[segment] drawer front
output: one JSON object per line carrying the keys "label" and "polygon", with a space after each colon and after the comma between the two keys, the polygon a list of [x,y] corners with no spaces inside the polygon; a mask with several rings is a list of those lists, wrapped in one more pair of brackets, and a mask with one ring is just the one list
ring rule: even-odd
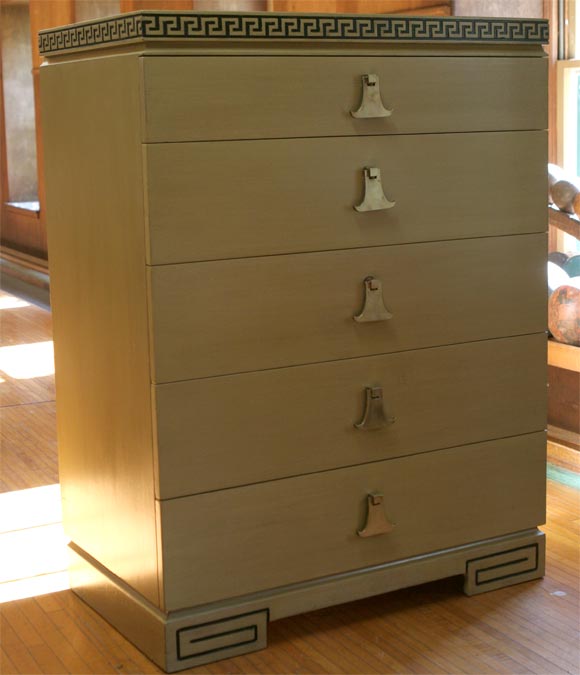
{"label": "drawer front", "polygon": [[[546,426],[546,337],[544,333],[529,336],[493,340],[372,357],[160,385],[156,386],[159,484],[158,497],[164,499],[401,456],[541,430]],[[381,406],[386,420],[378,430],[367,430],[354,427],[364,419],[366,387],[382,387],[382,403],[370,403],[367,426],[371,426]]]}
{"label": "drawer front", "polygon": [[[158,503],[162,535],[165,609],[170,610],[200,604],[387,562],[531,528],[545,521],[545,433],[539,433],[281,480]],[[384,515],[395,528],[386,534],[364,538],[356,534],[365,527],[368,493],[384,494]]]}
{"label": "drawer front", "polygon": [[[210,143],[156,144],[145,146],[148,186],[149,262],[159,264],[336,249],[483,236],[546,231],[546,132],[520,132],[516,133],[458,134],[313,139]],[[396,204],[391,208],[361,212],[353,208],[364,200],[364,167],[379,167],[384,195]]]}
{"label": "drawer front", "polygon": [[[379,134],[540,129],[547,129],[547,58],[431,57],[197,57],[149,57],[143,59],[144,142],[152,142]],[[363,89],[362,77],[366,74],[377,74],[384,108],[393,111],[389,117],[358,119],[350,115],[360,107]]]}
{"label": "drawer front", "polygon": [[[544,331],[546,322],[545,234],[538,234],[281,256],[149,267],[154,358],[153,380],[158,383],[333,360]],[[372,322],[357,322],[352,318],[360,313],[365,301],[365,279],[371,275],[382,282],[383,303],[393,318]]]}

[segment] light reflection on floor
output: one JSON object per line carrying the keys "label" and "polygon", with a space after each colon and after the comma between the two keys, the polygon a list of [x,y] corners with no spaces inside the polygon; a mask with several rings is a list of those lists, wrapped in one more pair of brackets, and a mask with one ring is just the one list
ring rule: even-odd
{"label": "light reflection on floor", "polygon": [[20,380],[25,379],[30,379],[38,377],[45,377],[54,374],[54,361],[53,342],[50,340],[42,342],[36,342],[25,344],[12,345],[0,347],[0,370],[9,377]]}
{"label": "light reflection on floor", "polygon": [[69,588],[67,569],[67,540],[62,527],[60,492],[60,485],[52,485],[0,494],[0,587],[0,603],[62,590]]}
{"label": "light reflection on floor", "polygon": [[12,309],[29,306],[30,303],[15,296],[4,293],[0,296],[0,310],[5,309]]}
{"label": "light reflection on floor", "polygon": [[[67,540],[63,531],[59,484],[53,484],[35,488],[0,493],[0,603],[12,600],[40,595],[69,588],[67,569]],[[30,303],[13,295],[0,291],[0,318],[3,328],[0,350],[0,382],[8,386],[16,380],[31,380],[48,377],[54,374],[54,362],[53,345],[49,329],[44,331],[35,322]],[[8,397],[10,407],[35,404],[36,400],[32,395]],[[32,334],[20,336],[20,330],[25,331],[32,328]],[[20,315],[20,311],[27,312],[25,320]]]}

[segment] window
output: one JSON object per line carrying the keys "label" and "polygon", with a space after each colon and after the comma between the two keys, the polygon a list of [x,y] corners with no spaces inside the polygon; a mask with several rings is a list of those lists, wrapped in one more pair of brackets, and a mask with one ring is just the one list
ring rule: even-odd
{"label": "window", "polygon": [[559,60],[557,67],[558,71],[558,164],[568,173],[580,177],[580,59]]}
{"label": "window", "polygon": [[[559,46],[559,58],[557,65],[557,162],[570,176],[576,176],[580,181],[580,12],[576,11],[575,3],[566,3],[566,13],[561,24],[562,39]],[[560,233],[558,249],[570,253],[580,253],[580,241],[568,233]]]}
{"label": "window", "polygon": [[5,123],[6,179],[5,187],[7,194],[4,198],[9,205],[26,210],[39,211],[36,145],[34,89],[32,74],[32,55],[30,35],[30,23],[28,5],[20,3],[3,3],[0,8],[2,21],[0,26],[2,51],[1,55],[3,75],[2,79]]}

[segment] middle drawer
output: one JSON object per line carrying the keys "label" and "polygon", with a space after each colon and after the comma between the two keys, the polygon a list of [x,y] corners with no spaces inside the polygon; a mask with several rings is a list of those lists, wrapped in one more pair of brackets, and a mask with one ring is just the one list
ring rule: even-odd
{"label": "middle drawer", "polygon": [[[546,326],[545,233],[316,253],[149,267],[153,346],[152,381],[159,383],[333,360],[544,331]],[[376,321],[354,321],[354,316],[371,319],[381,301],[385,311]],[[369,291],[369,277],[375,290]]]}
{"label": "middle drawer", "polygon": [[[546,131],[516,132],[271,140],[250,142],[174,143],[144,146],[148,189],[149,263],[161,264],[426,241],[546,231]],[[380,169],[383,193],[395,206],[378,210],[358,212],[354,207],[363,201],[365,190],[364,167]]]}

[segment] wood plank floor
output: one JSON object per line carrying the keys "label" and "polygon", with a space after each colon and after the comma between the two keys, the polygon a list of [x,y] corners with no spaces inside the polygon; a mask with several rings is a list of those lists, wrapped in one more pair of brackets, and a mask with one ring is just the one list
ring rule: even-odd
{"label": "wood plank floor", "polygon": [[54,368],[52,356],[52,329],[50,312],[0,291],[0,411],[1,415],[0,440],[2,451],[0,455],[0,493],[58,483],[57,453],[55,427],[55,401]]}
{"label": "wood plank floor", "polygon": [[[548,481],[548,522],[542,529],[547,533],[547,573],[544,579],[469,598],[461,593],[461,578],[452,578],[270,623],[268,650],[185,671],[199,673],[494,673],[553,675],[557,673],[580,674],[580,493],[577,475],[560,468]],[[22,570],[31,570],[32,596],[0,604],[0,673],[103,673],[160,673],[154,665],[69,590],[42,595],[42,578],[61,573],[58,552],[64,545],[58,527],[58,502],[53,376],[39,363],[36,372],[29,358],[34,349],[22,357],[29,371],[8,373],[0,368],[1,458],[0,495],[0,525],[12,543],[0,537],[0,573],[3,558],[16,555],[15,531],[37,532],[56,541],[54,550],[48,541],[34,549]],[[0,294],[1,348],[50,342],[50,313],[30,305],[10,307],[11,297]],[[36,508],[29,514],[21,504],[34,495]],[[42,346],[36,354],[46,361],[48,351]]]}

